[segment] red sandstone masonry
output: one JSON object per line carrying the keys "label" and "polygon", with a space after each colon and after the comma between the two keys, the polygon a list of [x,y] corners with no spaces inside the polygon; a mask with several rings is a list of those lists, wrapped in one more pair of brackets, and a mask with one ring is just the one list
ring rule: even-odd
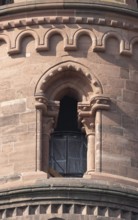
{"label": "red sandstone masonry", "polygon": [[[69,9],[65,10],[61,9],[56,11],[59,17],[55,17],[55,11],[50,10],[46,13],[37,11],[37,13],[33,12],[25,19],[22,14],[18,14],[18,18],[12,17],[8,17],[8,21],[2,20],[4,27],[0,34],[9,37],[10,42],[10,46],[3,42],[0,48],[1,59],[0,80],[0,111],[0,137],[1,149],[5,150],[2,157],[6,157],[4,153],[11,150],[11,143],[14,145],[15,155],[12,151],[12,157],[8,156],[9,161],[12,160],[12,164],[9,167],[9,173],[13,169],[21,171],[35,171],[36,155],[36,117],[35,100],[34,96],[36,87],[39,81],[47,71],[60,63],[64,63],[68,61],[83,65],[88,71],[87,80],[92,81],[94,76],[98,79],[103,90],[103,94],[111,99],[111,109],[107,112],[102,110],[102,129],[101,142],[103,156],[101,160],[103,172],[115,173],[129,177],[129,174],[135,178],[137,164],[136,160],[137,156],[138,114],[138,74],[137,53],[138,43],[131,44],[133,39],[137,36],[137,29],[133,29],[137,22],[134,17],[130,19],[128,15],[121,14],[116,16],[115,12],[108,15],[106,20],[104,12],[98,12],[92,13],[90,11]],[[74,81],[74,85],[75,89],[79,88],[80,82],[76,77]],[[20,158],[23,162],[23,156],[28,151],[26,163],[19,164]],[[14,54],[6,55],[9,50],[18,50],[19,54]],[[119,167],[116,172],[116,157],[118,158]],[[6,171],[8,175],[8,167],[5,161]],[[82,86],[84,90],[88,90],[87,86]],[[22,37],[18,42],[18,36]],[[51,87],[50,93],[54,92]],[[51,77],[51,80],[56,81],[55,79]],[[133,174],[130,174],[131,168]],[[51,32],[49,36],[46,34]],[[91,95],[95,95],[92,91]],[[88,91],[88,97],[90,96]]]}

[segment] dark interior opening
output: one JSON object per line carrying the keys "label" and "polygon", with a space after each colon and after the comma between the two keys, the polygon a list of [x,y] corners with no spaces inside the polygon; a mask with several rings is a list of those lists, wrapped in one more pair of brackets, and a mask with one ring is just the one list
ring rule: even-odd
{"label": "dark interior opening", "polygon": [[52,173],[50,174],[53,176],[57,175],[58,176],[59,174],[64,177],[82,177],[85,171],[86,171],[86,167],[87,141],[85,135],[82,133],[78,126],[77,107],[77,101],[76,99],[71,97],[72,96],[65,95],[60,101],[60,107],[58,119],[57,123],[57,127],[51,135],[50,143],[49,156],[50,160],[49,161],[49,166]]}
{"label": "dark interior opening", "polygon": [[77,101],[76,99],[69,96],[65,96],[61,99],[60,103],[60,107],[58,119],[57,123],[57,127],[56,127],[55,131],[65,131],[63,132],[69,131],[73,131],[80,132],[80,129],[78,127],[77,110]]}
{"label": "dark interior opening", "polygon": [[0,5],[2,5],[14,3],[14,1],[12,0],[0,0]]}

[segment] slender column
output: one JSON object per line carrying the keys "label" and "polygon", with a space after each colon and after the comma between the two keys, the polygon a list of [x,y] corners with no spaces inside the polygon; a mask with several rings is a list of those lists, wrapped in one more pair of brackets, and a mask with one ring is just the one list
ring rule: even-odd
{"label": "slender column", "polygon": [[56,123],[59,109],[59,102],[48,102],[48,101],[44,95],[39,95],[35,97],[36,101],[35,105],[36,109],[36,152],[36,170],[39,171],[43,171],[47,172],[48,171],[49,161],[49,143],[50,135],[52,132]]}
{"label": "slender column", "polygon": [[42,134],[43,140],[43,149],[42,153],[43,153],[42,157],[43,171],[46,171],[47,173],[49,166],[49,150],[50,134],[53,132],[54,128],[54,118],[50,117],[46,117],[44,118],[43,119],[43,136]]}
{"label": "slender column", "polygon": [[79,103],[78,108],[78,112],[79,120],[82,124],[86,133],[87,137],[87,168],[86,175],[89,174],[90,174],[95,171],[99,172],[101,169],[101,123],[101,115],[100,111],[103,110],[108,110],[110,107],[110,100],[108,97],[100,96],[96,96],[91,99],[90,103]]}
{"label": "slender column", "polygon": [[95,171],[95,138],[94,123],[94,118],[90,117],[88,117],[86,118],[81,121],[84,127],[86,133],[87,139],[87,169],[86,173],[88,174]]}
{"label": "slender column", "polygon": [[101,137],[102,133],[101,128],[102,124],[101,126],[101,110],[99,110],[96,112],[95,123],[95,153],[96,151],[95,156],[95,171],[97,172],[101,172],[102,155],[102,142]]}
{"label": "slender column", "polygon": [[94,172],[95,170],[95,134],[94,132],[87,135],[87,142],[88,140],[87,147],[87,173]]}
{"label": "slender column", "polygon": [[42,111],[41,109],[37,109],[36,112],[36,169],[37,171],[41,171],[42,154]]}
{"label": "slender column", "polygon": [[35,98],[36,100],[35,106],[36,108],[36,171],[42,171],[42,122],[43,124],[42,119],[43,113],[47,111],[47,107],[46,106],[47,102],[46,98],[42,96],[39,96]]}

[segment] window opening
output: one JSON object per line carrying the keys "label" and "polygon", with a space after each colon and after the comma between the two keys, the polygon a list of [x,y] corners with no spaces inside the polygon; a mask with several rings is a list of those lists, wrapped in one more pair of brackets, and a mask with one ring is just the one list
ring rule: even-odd
{"label": "window opening", "polygon": [[13,3],[13,0],[0,0],[0,5],[4,5]]}
{"label": "window opening", "polygon": [[61,99],[60,104],[60,108],[58,120],[56,129],[54,130],[57,131],[73,131],[80,132],[80,129],[78,128],[77,113],[77,100],[73,98],[68,96],[65,96]]}
{"label": "window opening", "polygon": [[77,111],[77,100],[69,96],[64,96],[60,101],[60,107],[57,125],[54,132],[51,136],[50,145],[50,159],[49,166],[54,170],[55,170],[63,176],[68,177],[81,177],[86,170],[86,156],[87,150],[86,145],[86,137],[81,131],[78,126]]}

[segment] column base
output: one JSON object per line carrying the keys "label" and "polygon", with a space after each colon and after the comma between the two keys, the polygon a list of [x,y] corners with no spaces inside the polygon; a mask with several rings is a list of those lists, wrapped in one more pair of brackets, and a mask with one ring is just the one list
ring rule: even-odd
{"label": "column base", "polygon": [[89,170],[91,171],[86,171],[88,172],[84,173],[83,178],[92,178],[92,177],[95,172],[95,170]]}

